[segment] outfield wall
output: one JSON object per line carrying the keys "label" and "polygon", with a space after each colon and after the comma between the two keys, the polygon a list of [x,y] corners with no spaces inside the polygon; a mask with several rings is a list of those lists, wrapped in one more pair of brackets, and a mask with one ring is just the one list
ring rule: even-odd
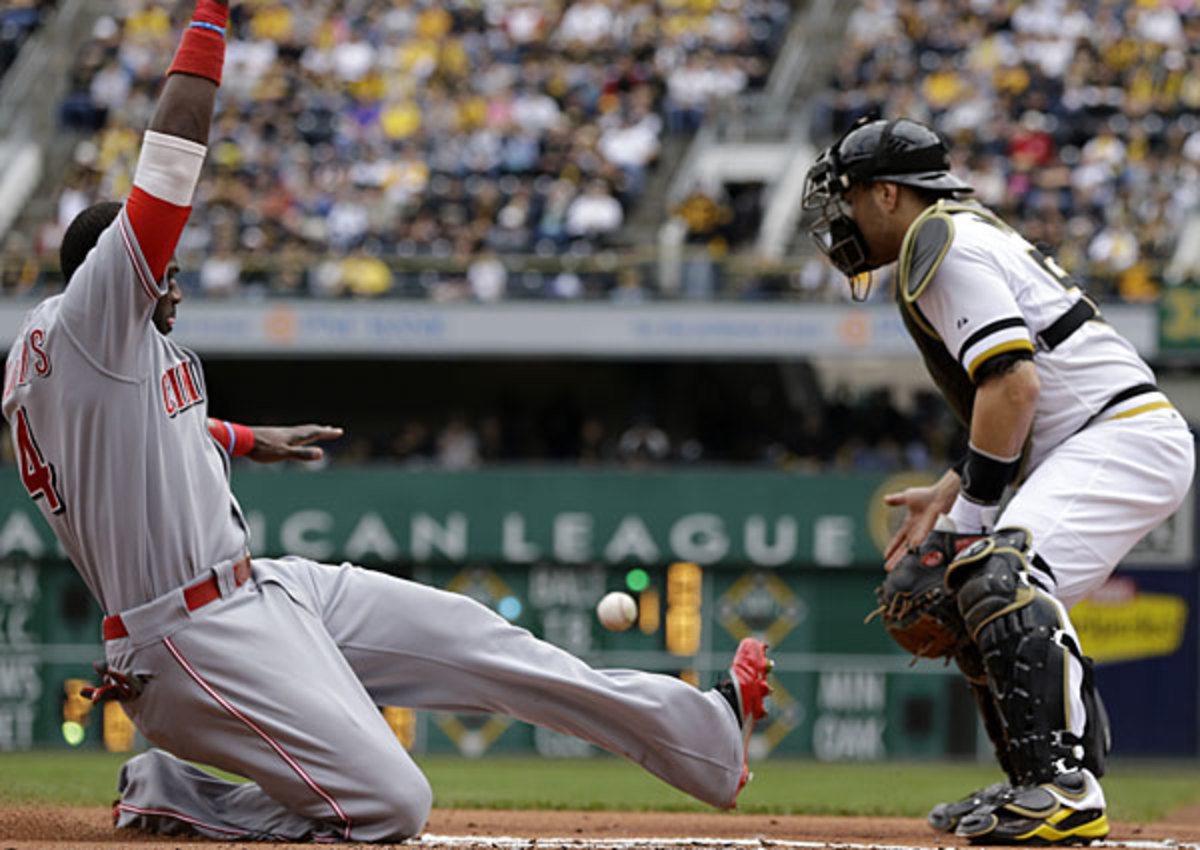
{"label": "outfield wall", "polygon": [[[879,577],[880,551],[893,519],[881,507],[881,493],[921,480],[913,476],[808,476],[774,472],[523,469],[454,473],[373,467],[349,470],[241,468],[235,472],[237,491],[254,531],[256,554],[294,553],[334,562],[345,559],[473,595],[510,619],[602,666],[630,666],[678,674],[705,686],[721,673],[737,641],[748,633],[766,636],[777,660],[774,711],[753,742],[756,755],[797,755],[829,760],[987,756],[969,693],[951,666],[912,660],[890,642],[877,622],[864,624]],[[1073,612],[1086,651],[1098,658],[1099,682],[1113,718],[1116,752],[1125,755],[1200,755],[1198,597],[1193,502],[1141,544],[1112,582]],[[68,696],[100,656],[99,612],[13,475],[0,489],[0,750],[64,745],[64,716],[81,724],[66,733],[96,747],[104,736],[101,711],[83,715],[80,700]],[[395,713],[396,728],[419,752],[537,752],[549,755],[586,755],[587,745],[501,718]],[[600,628],[591,611],[601,594],[627,588],[640,600],[640,623],[620,635]],[[110,714],[109,741],[120,739],[120,727]]]}

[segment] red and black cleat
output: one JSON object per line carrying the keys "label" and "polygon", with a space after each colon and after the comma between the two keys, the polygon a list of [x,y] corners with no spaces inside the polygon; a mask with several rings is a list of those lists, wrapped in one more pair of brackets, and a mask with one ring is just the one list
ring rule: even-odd
{"label": "red and black cleat", "polygon": [[768,676],[775,663],[766,657],[767,645],[762,641],[752,638],[744,638],[737,648],[730,669],[730,680],[734,706],[741,724],[743,741],[743,767],[733,806],[736,806],[736,797],[752,776],[748,767],[748,746],[756,722],[767,715],[764,701],[770,692]]}

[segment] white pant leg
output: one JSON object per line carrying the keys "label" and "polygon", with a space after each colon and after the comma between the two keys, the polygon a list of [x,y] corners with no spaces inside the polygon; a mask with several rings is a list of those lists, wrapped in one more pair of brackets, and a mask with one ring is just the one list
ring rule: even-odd
{"label": "white pant leg", "polygon": [[[1078,636],[1068,615],[1069,609],[1102,584],[1133,546],[1179,507],[1191,483],[1194,470],[1194,440],[1181,416],[1171,409],[1093,424],[1055,448],[1020,487],[998,520],[997,527],[1021,527],[1031,531],[1032,549],[1053,571],[1054,586],[1048,588],[1058,605],[1061,629],[1079,646]],[[1073,655],[1068,656],[1069,726],[1073,734],[1081,734],[1087,721],[1081,694],[1083,669]],[[1089,798],[1082,806],[1103,805],[1103,794],[1092,777]]]}
{"label": "white pant leg", "polygon": [[152,675],[140,697],[124,705],[135,724],[150,741],[182,758],[212,765],[250,778],[255,784],[232,795],[218,789],[209,795],[179,791],[180,784],[204,784],[165,759],[131,763],[122,803],[130,820],[142,809],[174,812],[180,820],[208,828],[206,834],[228,838],[239,833],[301,839],[312,836],[364,841],[399,840],[418,834],[430,811],[432,796],[428,783],[397,740],[318,618],[312,600],[269,579],[271,562],[255,561],[254,580],[225,598],[209,603],[156,640],[134,649],[131,638],[109,644],[109,660],[113,668]]}
{"label": "white pant leg", "polygon": [[569,653],[515,626],[471,598],[347,565],[336,568],[290,558],[297,568],[287,582],[307,575],[326,627],[371,696],[377,703],[435,710],[502,713],[578,737],[602,748],[631,759],[665,781],[711,805],[725,807],[734,801],[743,763],[740,727],[727,701],[714,691],[701,691],[673,677],[631,670],[595,670]]}
{"label": "white pant leg", "polygon": [[1053,570],[1056,587],[1051,590],[1068,610],[1102,583],[1135,544],[1179,507],[1190,485],[1195,466],[1193,438],[1180,414],[1169,409],[1093,424],[1055,448],[1020,487],[1000,517],[996,527],[1019,526],[1032,533],[1032,548]]}

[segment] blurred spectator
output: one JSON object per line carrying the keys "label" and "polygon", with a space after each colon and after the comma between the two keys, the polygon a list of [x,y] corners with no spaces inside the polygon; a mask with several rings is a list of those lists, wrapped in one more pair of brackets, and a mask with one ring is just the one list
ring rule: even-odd
{"label": "blurred spectator", "polygon": [[349,295],[361,297],[375,297],[386,294],[392,287],[393,281],[390,269],[377,255],[372,246],[364,244],[355,249],[353,253],[341,263],[340,276],[341,287]]}
{"label": "blurred spectator", "polygon": [[7,237],[4,244],[5,261],[0,264],[0,292],[6,295],[18,296],[29,292],[37,281],[37,266],[28,242],[23,235],[12,231]]}
{"label": "blurred spectator", "polygon": [[408,419],[403,424],[400,432],[393,440],[391,446],[392,456],[397,460],[408,463],[422,463],[427,461],[433,456],[434,450],[433,440],[426,425],[418,420]]}
{"label": "blurred spectator", "polygon": [[634,267],[626,267],[618,274],[617,285],[611,293],[610,297],[613,302],[624,304],[638,304],[649,300],[649,294],[643,284],[643,277],[640,271]]}
{"label": "blurred spectator", "polygon": [[607,185],[602,180],[594,180],[589,183],[585,192],[574,199],[568,207],[565,228],[569,236],[599,236],[610,235],[620,228],[623,220],[623,212],[619,202],[610,192]]}
{"label": "blurred spectator", "polygon": [[628,464],[635,465],[660,462],[669,458],[671,447],[670,441],[665,432],[645,416],[641,416],[622,433],[617,442],[616,453],[617,459]]}
{"label": "blurred spectator", "polygon": [[467,270],[467,280],[473,299],[483,303],[492,303],[504,299],[507,286],[508,272],[501,260],[493,254],[486,253],[476,256]]}
{"label": "blurred spectator", "polygon": [[608,41],[612,34],[613,14],[608,5],[600,0],[577,0],[567,6],[557,33],[558,39],[565,45],[581,44],[589,46]]}
{"label": "blurred spectator", "polygon": [[580,448],[578,460],[584,464],[596,464],[611,460],[613,456],[613,449],[607,436],[603,422],[594,417],[585,419],[581,425],[579,442]]}
{"label": "blurred spectator", "polygon": [[480,464],[479,443],[478,435],[469,427],[464,417],[456,415],[449,420],[437,437],[437,458],[439,465],[448,470],[461,470],[474,468]]}
{"label": "blurred spectator", "polygon": [[206,258],[200,269],[199,276],[201,291],[208,296],[227,297],[236,294],[239,285],[241,272],[241,261],[227,246],[223,246],[220,250]]}
{"label": "blurred spectator", "polygon": [[573,271],[568,269],[558,273],[551,282],[548,293],[555,298],[570,300],[581,298],[584,293],[584,287],[581,278]]}
{"label": "blurred spectator", "polygon": [[724,231],[733,222],[734,214],[726,199],[724,191],[719,187],[709,188],[697,188],[682,201],[674,211],[674,215],[682,220],[686,226],[687,241],[694,244],[712,244],[717,241],[724,242]]}
{"label": "blurred spectator", "polygon": [[21,48],[30,35],[41,26],[55,6],[54,0],[3,0],[0,4],[0,79],[15,60]]}

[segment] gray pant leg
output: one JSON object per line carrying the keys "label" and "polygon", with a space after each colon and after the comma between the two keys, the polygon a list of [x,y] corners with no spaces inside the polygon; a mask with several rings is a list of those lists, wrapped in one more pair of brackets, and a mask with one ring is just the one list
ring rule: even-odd
{"label": "gray pant leg", "polygon": [[[168,835],[197,835],[220,840],[307,840],[338,837],[331,827],[292,813],[270,798],[254,783],[241,784],[222,779],[158,749],[152,749],[129,760],[121,769],[118,786],[121,798],[117,805],[117,826]],[[234,822],[252,826],[255,831],[234,826]]]}
{"label": "gray pant leg", "polygon": [[701,691],[673,677],[630,670],[595,670],[566,651],[534,637],[468,597],[352,567],[333,568],[295,560],[296,576],[308,575],[325,626],[376,703],[434,710],[501,713],[579,737],[606,750],[627,757],[670,784],[713,806],[726,807],[733,802],[744,763],[739,725],[727,701],[713,691]]}
{"label": "gray pant leg", "polygon": [[[192,618],[155,641],[124,652],[110,648],[110,663],[117,669],[151,675],[140,697],[124,704],[135,724],[150,741],[182,758],[218,767],[251,779],[254,784],[237,793],[156,756],[134,761],[126,772],[125,799],[130,821],[137,814],[132,807],[173,812],[206,825],[210,836],[226,833],[276,834],[294,841],[317,835],[357,841],[401,840],[420,832],[433,801],[428,783],[397,740],[318,618],[313,615],[311,601],[268,580],[201,608]],[[164,815],[144,825],[161,825]]]}

